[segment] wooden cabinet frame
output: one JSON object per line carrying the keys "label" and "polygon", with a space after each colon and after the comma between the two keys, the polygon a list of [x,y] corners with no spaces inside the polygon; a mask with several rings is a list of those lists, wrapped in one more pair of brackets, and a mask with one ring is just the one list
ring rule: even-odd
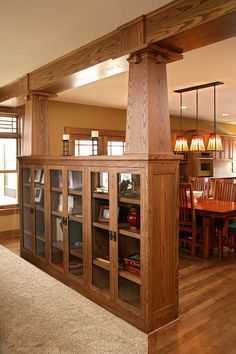
{"label": "wooden cabinet frame", "polygon": [[[43,262],[36,255],[23,247],[23,229],[21,239],[21,256],[33,263],[42,269],[80,292],[107,309],[144,331],[149,333],[166,323],[178,317],[177,305],[178,301],[177,286],[177,228],[175,216],[172,212],[177,210],[177,200],[172,198],[178,194],[172,189],[177,187],[177,180],[178,160],[174,160],[169,157],[148,159],[143,154],[142,158],[133,156],[125,159],[120,157],[112,158],[103,157],[75,158],[32,158],[28,157],[20,158],[20,164],[21,168],[43,167],[45,172],[45,184],[46,198],[45,202],[46,244],[46,258]],[[140,175],[140,206],[141,223],[140,236],[137,236],[140,241],[141,268],[140,287],[140,308],[133,306],[118,296],[118,241],[110,240],[110,295],[92,284],[92,256],[91,251],[92,205],[93,191],[91,187],[91,173],[103,171],[110,174],[109,206],[111,215],[109,224],[105,223],[106,229],[116,232],[117,237],[124,235],[130,241],[135,234],[122,228],[118,223],[118,212],[117,207],[123,202],[132,203],[132,199],[124,197],[118,198],[118,173],[130,173]],[[68,189],[66,172],[70,170],[77,171],[82,171],[83,175],[82,199],[83,203],[83,259],[84,269],[83,278],[78,278],[69,272],[69,261],[68,226],[64,226],[64,241],[63,245],[65,269],[60,269],[51,262],[51,226],[50,215],[51,211],[50,192],[50,174],[51,170],[62,170],[62,192],[64,196],[63,216],[68,218],[67,206],[67,197]],[[168,208],[175,203],[176,208]],[[154,212],[156,217],[151,216]],[[125,276],[121,273],[121,277]]]}

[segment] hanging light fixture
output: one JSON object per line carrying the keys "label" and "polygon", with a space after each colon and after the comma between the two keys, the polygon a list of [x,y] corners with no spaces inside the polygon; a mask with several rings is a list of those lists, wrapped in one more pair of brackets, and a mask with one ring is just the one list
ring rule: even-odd
{"label": "hanging light fixture", "polygon": [[205,151],[205,148],[204,141],[201,135],[199,135],[199,131],[198,112],[198,89],[196,89],[196,135],[193,136],[191,142],[190,151]]}
{"label": "hanging light fixture", "polygon": [[182,96],[182,92],[180,92],[180,136],[178,136],[176,140],[175,145],[174,151],[177,152],[186,152],[190,149],[188,149],[188,145],[186,137],[183,136],[182,124],[183,114]]}
{"label": "hanging light fixture", "polygon": [[219,134],[216,134],[216,85],[223,84],[221,83],[217,82],[213,84],[214,90],[214,110],[214,115],[213,113],[214,119],[214,133],[210,134],[209,140],[208,143],[207,150],[212,151],[222,151],[223,149],[221,138]]}

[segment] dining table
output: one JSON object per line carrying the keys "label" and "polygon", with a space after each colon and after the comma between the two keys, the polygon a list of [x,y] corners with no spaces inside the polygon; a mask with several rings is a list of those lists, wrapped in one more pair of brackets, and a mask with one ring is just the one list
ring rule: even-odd
{"label": "dining table", "polygon": [[203,220],[202,219],[203,234],[202,232],[203,244],[203,258],[209,258],[209,253],[212,248],[211,231],[211,220],[215,218],[220,219],[224,221],[228,218],[232,217],[236,217],[236,202],[232,202],[219,200],[209,199],[198,199],[194,204],[195,208],[195,212],[196,216],[201,216]]}

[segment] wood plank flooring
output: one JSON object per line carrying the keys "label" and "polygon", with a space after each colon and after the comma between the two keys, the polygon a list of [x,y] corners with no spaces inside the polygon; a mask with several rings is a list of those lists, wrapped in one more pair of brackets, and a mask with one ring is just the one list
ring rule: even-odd
{"label": "wood plank flooring", "polygon": [[161,329],[154,334],[149,336],[149,354],[236,354],[236,255],[230,254],[226,252],[222,261],[213,256],[210,260],[199,259],[193,260],[180,259],[179,284],[179,303],[180,319],[177,321]]}
{"label": "wood plank flooring", "polygon": [[[179,297],[180,319],[149,336],[149,354],[236,354],[236,254],[225,252],[222,262],[215,256],[207,260],[197,258],[193,261],[186,258],[180,258],[179,285],[180,296]],[[0,244],[19,255],[19,237],[16,235],[0,235]]]}

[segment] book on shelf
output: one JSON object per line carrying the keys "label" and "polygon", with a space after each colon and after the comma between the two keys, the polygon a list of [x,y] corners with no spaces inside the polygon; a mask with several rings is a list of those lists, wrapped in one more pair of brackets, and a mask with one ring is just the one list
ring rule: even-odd
{"label": "book on shelf", "polygon": [[60,241],[63,242],[63,228],[62,219],[58,218],[56,218],[56,241]]}
{"label": "book on shelf", "polygon": [[140,261],[127,258],[124,258],[124,264],[127,265],[132,266],[138,268],[140,268]]}
{"label": "book on shelf", "polygon": [[82,202],[81,198],[76,197],[69,195],[68,198],[68,213],[81,217],[82,217]]}
{"label": "book on shelf", "polygon": [[78,269],[83,267],[83,263],[82,262],[74,261],[70,261],[69,263],[69,267],[71,270],[74,269]]}
{"label": "book on shelf", "polygon": [[129,272],[135,275],[141,276],[140,275],[140,268],[135,267],[128,264],[124,264],[124,270]]}
{"label": "book on shelf", "polygon": [[61,212],[63,211],[63,198],[62,194],[59,194],[58,199],[58,211]]}
{"label": "book on shelf", "polygon": [[69,171],[68,174],[68,179],[69,189],[76,189],[81,190],[82,188],[82,173],[77,171]]}

